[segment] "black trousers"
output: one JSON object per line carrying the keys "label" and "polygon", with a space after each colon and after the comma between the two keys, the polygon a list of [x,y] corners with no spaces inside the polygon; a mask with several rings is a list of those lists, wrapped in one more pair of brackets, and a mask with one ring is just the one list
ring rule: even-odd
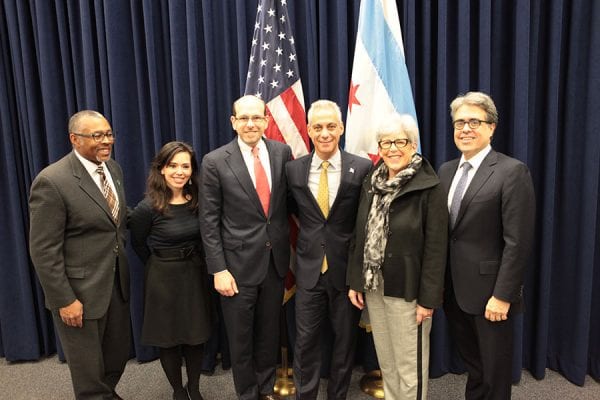
{"label": "black trousers", "polygon": [[228,337],[234,384],[238,397],[243,400],[256,400],[261,395],[273,393],[278,355],[279,343],[279,331],[280,309],[282,304],[284,287],[283,279],[278,276],[271,260],[267,274],[263,282],[257,286],[242,286],[238,285],[239,293],[231,297],[221,296],[221,303]]}
{"label": "black trousers", "polygon": [[513,342],[513,327],[514,323],[510,313],[507,321],[491,322],[482,315],[473,315],[464,312],[457,303],[454,294],[446,296],[444,308],[447,317],[451,335],[456,344],[462,359],[468,371],[468,378],[465,393],[465,400],[504,400],[511,399]]}
{"label": "black trousers", "polygon": [[121,296],[117,278],[113,287],[111,300],[106,314],[99,319],[84,319],[82,328],[68,326],[63,323],[57,310],[52,312],[53,318],[70,371],[73,386],[76,399],[113,400],[113,392],[125,368],[126,363],[129,358],[131,335],[129,302],[124,301]]}
{"label": "black trousers", "polygon": [[333,344],[327,394],[329,400],[346,398],[354,362],[354,353],[358,323],[360,315],[358,310],[349,301],[346,290],[340,291],[335,288],[329,280],[328,272],[320,276],[316,285],[313,289],[296,288],[296,338],[294,352],[294,381],[296,389],[296,399],[316,399],[318,392],[322,359],[321,348],[321,337],[323,324],[331,324],[333,336]]}

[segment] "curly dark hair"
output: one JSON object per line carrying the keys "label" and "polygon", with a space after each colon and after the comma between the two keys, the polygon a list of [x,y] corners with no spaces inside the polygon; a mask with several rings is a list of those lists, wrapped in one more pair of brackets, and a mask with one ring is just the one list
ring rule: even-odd
{"label": "curly dark hair", "polygon": [[146,195],[149,199],[152,206],[155,210],[162,214],[168,214],[169,208],[169,202],[173,195],[172,191],[168,186],[164,177],[160,172],[167,164],[171,162],[175,155],[181,152],[186,152],[190,154],[192,173],[188,182],[183,189],[183,194],[190,199],[188,207],[197,213],[198,209],[198,168],[194,151],[190,145],[186,143],[178,141],[173,141],[165,144],[153,159],[147,181]]}

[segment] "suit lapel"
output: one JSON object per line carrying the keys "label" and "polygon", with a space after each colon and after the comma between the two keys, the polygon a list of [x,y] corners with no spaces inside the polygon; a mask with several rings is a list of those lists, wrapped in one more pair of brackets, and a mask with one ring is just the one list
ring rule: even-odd
{"label": "suit lapel", "polygon": [[282,162],[282,153],[273,151],[272,142],[262,139],[266,146],[269,155],[269,159],[271,174],[271,184],[269,214],[270,215],[273,208],[273,202],[274,198],[273,193],[278,190],[279,181],[276,181],[275,177],[281,176],[282,171],[281,170],[285,163]]}
{"label": "suit lapel", "polygon": [[307,198],[311,199],[311,202],[315,210],[324,218],[325,218],[319,206],[315,197],[310,189],[309,184],[310,171],[313,157],[314,157],[314,150],[310,157],[306,157],[302,159],[302,165],[300,166],[302,175],[302,184],[303,182],[302,189],[306,192]]}
{"label": "suit lapel", "polygon": [[[113,219],[106,200],[99,188],[85,168],[74,153],[71,153],[71,163],[73,171],[73,175],[79,180],[79,186],[99,207],[103,209],[110,221],[114,224],[115,222]],[[119,199],[121,202],[121,197]]]}
{"label": "suit lapel", "polygon": [[123,212],[126,208],[125,192],[124,191],[123,185],[121,181],[121,176],[117,172],[111,159],[109,162],[105,163],[109,171],[114,185],[116,190],[119,203],[119,214],[117,220],[120,224],[122,217]]}
{"label": "suit lapel", "polygon": [[[232,172],[249,198],[255,205],[260,212],[264,214],[264,212],[249,172],[244,161],[241,151],[237,142],[237,137],[231,142],[230,142],[226,150],[228,154],[226,161]],[[269,155],[272,169],[273,162],[271,152]],[[270,194],[272,198],[273,187]],[[272,171],[272,177],[273,175],[273,169]]]}
{"label": "suit lapel", "polygon": [[484,159],[474,176],[467,189],[460,204],[461,205],[455,223],[455,229],[458,225],[470,203],[494,172],[494,167],[497,161],[497,153],[492,150]]}
{"label": "suit lapel", "polygon": [[353,167],[354,161],[348,157],[346,153],[340,149],[341,155],[341,162],[340,181],[334,202],[330,210],[329,214],[331,215],[335,210],[340,201],[340,199],[346,191],[346,188],[353,177],[354,173],[354,169]]}

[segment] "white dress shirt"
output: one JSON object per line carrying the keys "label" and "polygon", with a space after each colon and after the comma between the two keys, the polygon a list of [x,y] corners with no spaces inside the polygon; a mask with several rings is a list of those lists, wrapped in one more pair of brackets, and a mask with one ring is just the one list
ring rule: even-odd
{"label": "white dress shirt", "polygon": [[[252,180],[254,186],[256,189],[256,180],[254,172],[254,159],[252,153],[252,147],[251,147],[241,140],[241,139],[238,135],[238,144],[240,148],[242,155],[248,171]],[[267,176],[270,191],[272,188],[272,181],[270,165],[270,161],[269,154],[264,141],[260,140],[257,144],[259,151],[259,158]]]}
{"label": "white dress shirt", "polygon": [[[338,149],[334,155],[328,160],[327,160],[330,164],[327,170],[328,185],[329,193],[329,208],[331,208],[335,200],[339,187],[341,179],[341,151]],[[320,178],[322,166],[321,165],[324,160],[320,159],[316,153],[314,153],[312,159],[309,173],[308,186],[315,199],[317,199]]]}
{"label": "white dress shirt", "polygon": [[487,145],[487,146],[469,160],[465,159],[463,154],[460,159],[457,170],[452,181],[448,195],[447,206],[448,204],[448,210],[450,210],[452,200],[456,187],[461,176],[463,172],[462,165],[463,167],[464,162],[468,161],[472,168],[468,171],[467,180],[467,184],[463,193],[463,197],[466,192],[473,178],[485,157],[486,157],[491,150],[491,145]]}
{"label": "white dress shirt", "polygon": [[74,149],[75,154],[100,190],[102,193],[102,186],[103,186],[100,175],[96,171],[99,166],[102,166],[106,177],[109,184],[118,201],[118,197],[116,188],[109,170],[104,162],[97,164],[87,159],[82,156]]}

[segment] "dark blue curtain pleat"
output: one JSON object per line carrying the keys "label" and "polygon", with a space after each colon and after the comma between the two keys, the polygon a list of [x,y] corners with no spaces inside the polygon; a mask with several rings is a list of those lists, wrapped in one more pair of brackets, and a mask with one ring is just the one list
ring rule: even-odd
{"label": "dark blue curtain pleat", "polygon": [[[28,223],[27,197],[32,179],[45,166],[71,151],[66,128],[69,115],[83,108],[96,108],[109,118],[118,137],[114,153],[124,170],[129,206],[134,206],[143,196],[147,171],[152,157],[165,142],[176,139],[190,142],[200,157],[235,137],[229,121],[231,102],[243,93],[258,0],[193,1],[7,0],[0,3],[0,168],[5,173],[0,181],[2,230],[0,236],[0,354],[10,360],[34,359],[58,351],[50,315],[43,307],[43,295],[29,260],[27,247]],[[530,267],[526,273],[526,313],[516,321],[514,380],[519,380],[521,367],[529,369],[536,378],[543,378],[546,367],[558,370],[574,383],[582,384],[586,373],[600,380],[600,237],[600,134],[600,69],[600,3],[582,0],[442,1],[397,0],[406,56],[419,122],[423,153],[436,165],[459,155],[453,141],[448,104],[459,93],[477,89],[491,93],[501,116],[492,146],[529,164],[537,195],[536,239]],[[360,1],[288,0],[289,20],[294,33],[306,105],[321,97],[338,102],[345,115],[353,58]],[[431,376],[465,371],[447,332],[445,316],[441,310],[435,314],[432,336]],[[146,361],[156,357],[156,350],[139,344],[143,312],[143,266],[131,252],[133,341],[136,359]]]}

